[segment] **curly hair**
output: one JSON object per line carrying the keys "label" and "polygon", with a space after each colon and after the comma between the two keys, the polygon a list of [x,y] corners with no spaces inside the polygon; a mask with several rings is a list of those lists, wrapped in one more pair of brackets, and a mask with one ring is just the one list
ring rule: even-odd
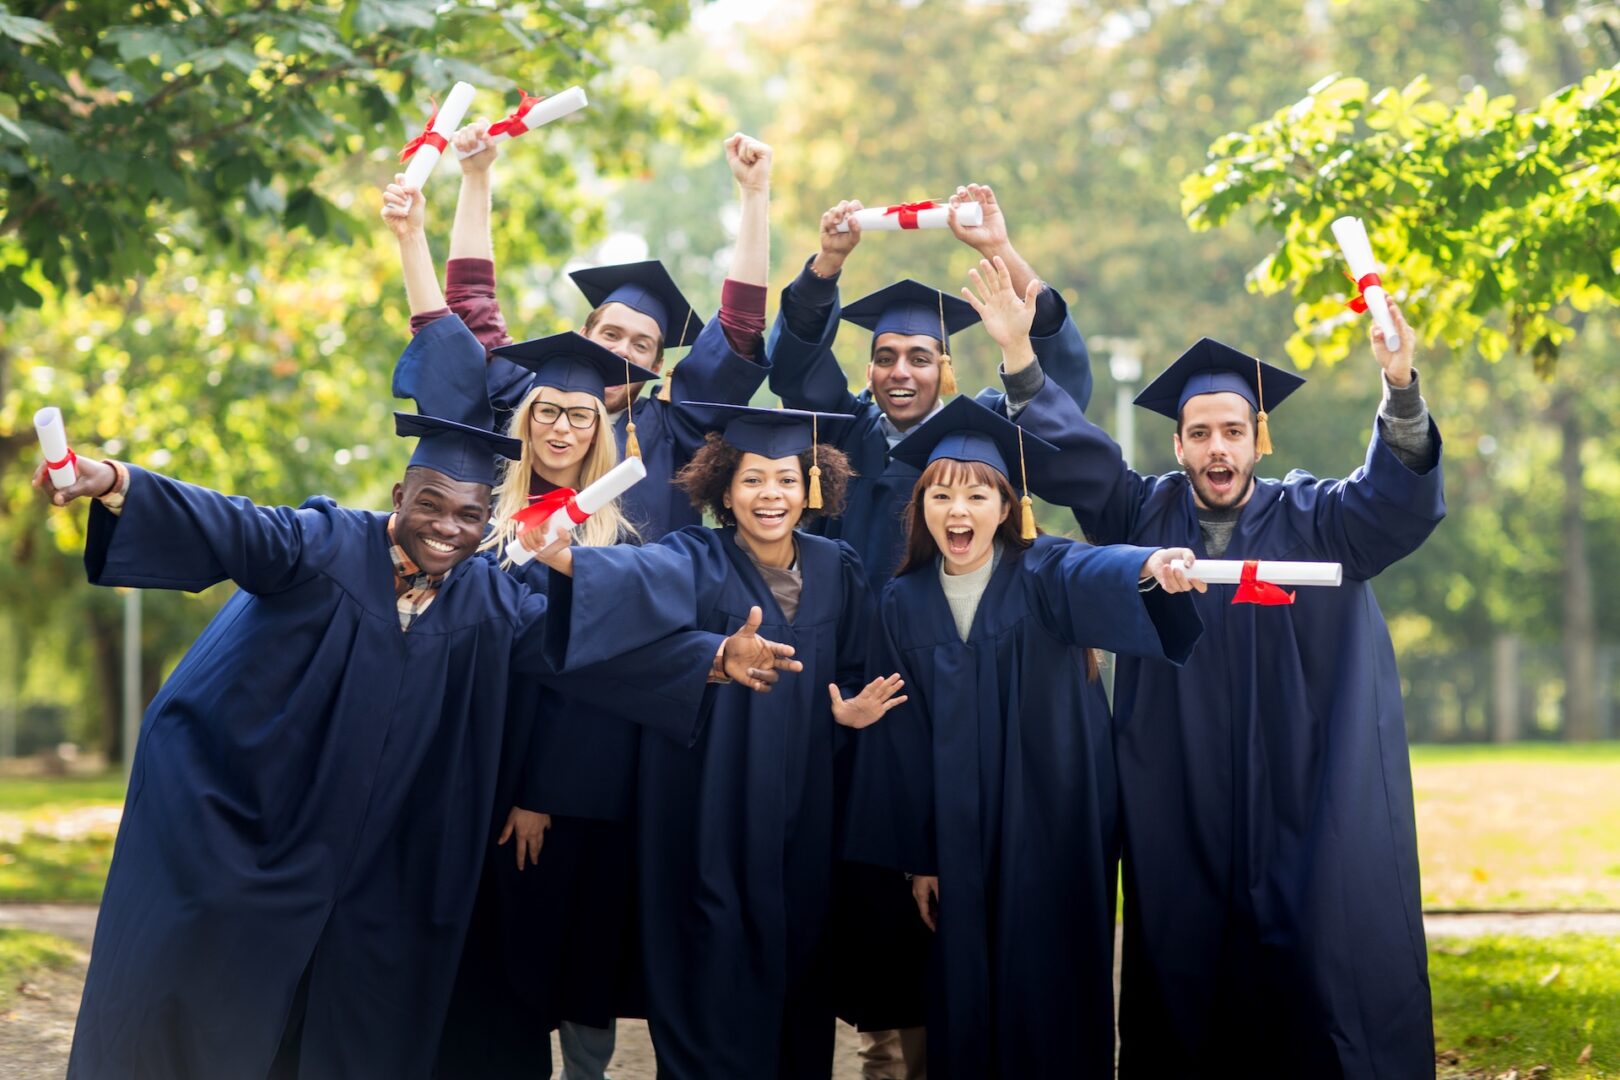
{"label": "curly hair", "polygon": [[[675,476],[674,482],[686,491],[694,508],[711,513],[722,525],[736,525],[735,515],[723,503],[744,452],[724,442],[720,434],[711,432],[706,437],[705,444]],[[849,480],[856,475],[846,455],[835,447],[819,444],[814,452],[821,470],[820,477],[823,505],[820,509],[803,508],[800,525],[821,516],[836,517],[842,513]],[[808,449],[798,455],[802,477],[807,478],[813,452]]]}

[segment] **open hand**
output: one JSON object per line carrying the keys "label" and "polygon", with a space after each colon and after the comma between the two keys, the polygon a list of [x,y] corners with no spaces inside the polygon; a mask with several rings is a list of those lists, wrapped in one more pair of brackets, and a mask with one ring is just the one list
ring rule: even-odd
{"label": "open hand", "polygon": [[[1009,370],[1018,370],[1035,357],[1029,338],[1036,308],[1036,300],[1044,284],[1032,278],[1022,297],[1013,287],[1011,274],[1001,257],[997,256],[992,260],[981,260],[978,267],[969,271],[972,287],[961,289],[962,295],[979,314],[987,332],[1008,356]],[[1024,362],[1015,365],[1014,358]]]}
{"label": "open hand", "polygon": [[85,457],[75,458],[75,469],[78,475],[75,482],[63,488],[57,488],[50,479],[48,467],[42,462],[34,472],[31,483],[34,488],[42,490],[56,506],[64,506],[75,499],[99,497],[110,493],[117,479],[117,473],[113,466],[104,461]]}
{"label": "open hand", "polygon": [[[1188,572],[1195,564],[1195,554],[1188,548],[1168,548],[1155,551],[1144,564],[1139,574],[1139,580],[1146,581],[1149,577],[1153,578],[1166,593],[1179,593],[1191,591],[1206,592],[1208,587],[1204,581],[1189,576]],[[1175,568],[1171,565],[1174,560],[1181,560],[1184,569]]]}
{"label": "open hand", "polygon": [[922,919],[931,931],[937,931],[937,924],[939,900],[939,881],[938,876],[914,875],[911,882],[913,895]]}
{"label": "open hand", "polygon": [[551,827],[552,821],[549,814],[535,812],[514,806],[510,811],[504,827],[497,841],[498,846],[504,845],[509,839],[516,838],[515,855],[517,868],[520,872],[525,869],[526,864],[535,865],[543,845],[545,832]]}
{"label": "open hand", "polygon": [[853,697],[845,700],[836,684],[829,684],[833,717],[838,724],[856,729],[865,728],[878,721],[891,709],[909,700],[906,695],[895,696],[904,686],[903,678],[897,673],[890,676],[876,678]]}
{"label": "open hand", "polygon": [[766,693],[778,680],[780,671],[798,672],[803,670],[802,662],[792,659],[795,651],[792,646],[773,642],[759,636],[758,629],[762,622],[762,610],[758,605],[751,607],[746,623],[724,641],[721,652],[721,665],[726,676],[756,692]]}
{"label": "open hand", "polygon": [[422,233],[425,219],[425,201],[419,188],[407,188],[403,185],[404,173],[395,173],[394,182],[384,188],[381,216],[396,236],[401,239]]}

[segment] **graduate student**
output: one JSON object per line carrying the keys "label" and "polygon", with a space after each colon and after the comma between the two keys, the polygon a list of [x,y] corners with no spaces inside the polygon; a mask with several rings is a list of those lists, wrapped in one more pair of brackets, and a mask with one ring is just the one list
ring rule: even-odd
{"label": "graduate student", "polygon": [[1234,586],[1216,586],[1195,600],[1208,631],[1184,667],[1122,656],[1115,683],[1116,742],[1125,825],[1125,927],[1120,1076],[1205,1078],[1241,1060],[1246,1074],[1267,1077],[1413,1077],[1433,1074],[1432,1028],[1411,788],[1399,678],[1389,634],[1370,585],[1377,573],[1418,548],[1444,516],[1440,437],[1419,391],[1412,331],[1396,312],[1403,346],[1391,353],[1372,335],[1383,395],[1364,463],[1343,480],[1321,480],[1296,470],[1279,481],[1258,475],[1261,455],[1270,451],[1267,415],[1304,381],[1208,338],[1198,342],[1139,394],[1135,403],[1175,421],[1173,441],[1183,472],[1145,478],[1125,467],[1118,447],[1049,384],[1019,413],[1018,424],[1064,448],[1051,499],[1067,502],[1093,541],[1188,545],[1201,557],[1342,562],[1343,586],[1299,589],[1288,605],[1233,604]]}
{"label": "graduate student", "polygon": [[[747,403],[770,371],[763,346],[768,265],[770,146],[737,132],[725,141],[726,160],[739,187],[739,227],[717,317],[705,324],[658,260],[577,270],[570,275],[593,308],[579,332],[630,363],[662,375],[668,349],[691,347],[662,391],[644,395],[645,379],[611,385],[606,402],[620,454],[633,452],[647,463],[649,480],[625,495],[622,513],[646,540],[701,521],[700,516],[668,482],[702,442],[701,436],[679,426],[669,402],[688,399]],[[421,194],[393,184],[386,189],[383,216],[398,237],[415,330],[448,310],[459,313],[492,353],[488,374],[490,395],[500,415],[512,410],[532,385],[532,373],[496,354],[512,342],[495,296],[495,265],[489,225],[493,167],[499,145],[483,140],[486,149],[462,161],[463,179],[452,232],[445,291],[441,295],[421,224]],[[480,122],[458,132],[453,143],[461,150],[477,146],[488,124]]]}
{"label": "graduate student", "polygon": [[574,604],[610,604],[618,615],[599,640],[576,637],[568,662],[578,664],[659,637],[670,624],[737,627],[754,611],[765,611],[761,634],[794,646],[804,672],[783,680],[757,702],[736,688],[722,687],[693,745],[651,737],[642,740],[638,797],[641,905],[648,1017],[661,1077],[671,1080],[819,1078],[830,1073],[834,1026],[821,955],[834,860],[838,791],[834,766],[843,728],[870,724],[905,697],[896,678],[866,679],[866,641],[872,609],[864,572],[849,545],[800,532],[802,521],[839,507],[849,475],[845,457],[819,439],[848,423],[848,417],[717,405],[684,406],[711,435],[679,477],[691,499],[719,519],[720,529],[687,528],[642,549],[573,547],[548,559],[569,581]]}
{"label": "graduate student", "polygon": [[[615,1017],[641,1014],[634,891],[634,788],[641,731],[637,719],[572,696],[564,686],[528,683],[513,692],[484,875],[435,1073],[441,1078],[550,1075],[550,1041],[535,1033],[561,1025],[565,1075],[569,1080],[603,1071],[613,1056]],[[580,491],[619,464],[605,403],[606,391],[627,381],[624,360],[573,331],[509,347],[510,360],[533,373],[533,385],[511,416],[507,434],[520,445],[520,455],[495,486],[493,524],[481,547],[533,590],[545,593],[549,574],[543,563],[514,564],[503,552],[520,527],[514,517],[532,503],[561,490]],[[578,528],[578,543],[590,546],[640,540],[614,503],[602,508]],[[651,371],[631,365],[629,378],[652,378]]]}
{"label": "graduate student", "polygon": [[[1114,904],[1118,843],[1116,784],[1108,704],[1098,674],[1097,648],[1154,656],[1173,666],[1187,657],[1202,628],[1190,600],[1173,595],[1196,587],[1169,563],[1193,555],[1185,549],[1101,548],[1037,533],[1027,506],[1028,480],[1048,468],[1055,449],[972,400],[956,399],[906,437],[893,453],[920,472],[906,512],[907,555],[880,601],[882,669],[896,668],[912,700],[871,730],[858,732],[845,852],[849,857],[910,872],[918,916],[935,935],[926,1028],[930,1077],[1105,1076],[1112,1072]],[[1011,372],[1034,362],[1027,331],[1033,307],[1012,291],[1009,273],[983,264],[975,301]]]}
{"label": "graduate student", "polygon": [[[496,434],[476,363],[427,384],[399,388],[419,400],[421,415],[396,414],[399,434],[420,437],[389,514],[346,510],[321,497],[296,508],[263,508],[121,463],[80,459],[78,482],[54,492],[44,469],[33,480],[59,504],[92,496],[85,565],[93,585],[199,590],[228,579],[239,586],[146,710],[68,1067],[74,1077],[426,1076],[430,1068],[483,853],[510,671],[553,679],[568,617],[485,560],[470,558],[485,532],[495,456],[515,456],[517,447]],[[613,690],[682,736],[697,724],[718,637],[698,632],[666,642],[668,667]],[[726,639],[719,660],[750,681],[772,650],[755,635]],[[474,339],[452,317],[422,333],[412,349],[452,348]]]}

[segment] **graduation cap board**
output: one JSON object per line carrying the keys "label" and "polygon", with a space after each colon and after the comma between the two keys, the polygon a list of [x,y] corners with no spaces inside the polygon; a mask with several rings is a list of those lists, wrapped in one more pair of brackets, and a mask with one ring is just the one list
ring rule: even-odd
{"label": "graduation cap board", "polygon": [[922,471],[935,461],[945,459],[985,463],[1012,481],[1009,460],[1017,459],[1022,487],[1021,506],[1021,533],[1024,539],[1033,540],[1036,534],[1028,480],[1028,459],[1034,458],[1037,465],[1057,455],[1058,448],[1021,428],[992,410],[967,397],[957,397],[905,437],[891,452],[891,456]]}
{"label": "graduation cap board", "polygon": [[658,376],[649,369],[630,363],[599,344],[573,331],[501,346],[493,352],[534,373],[535,384],[563,391],[587,393],[600,400],[604,399],[606,387],[654,380]]}
{"label": "graduation cap board", "polygon": [[657,323],[665,348],[686,347],[695,342],[704,325],[661,262],[656,259],[642,262],[610,265],[574,271],[569,275],[594,308],[607,303],[620,303],[653,319]]}
{"label": "graduation cap board", "polygon": [[842,318],[872,331],[874,337],[886,333],[933,336],[939,340],[942,348],[940,390],[944,395],[956,395],[957,387],[949,351],[949,335],[971,326],[980,321],[978,312],[966,301],[910,279],[906,279],[861,298],[842,310]]}
{"label": "graduation cap board", "polygon": [[[717,403],[683,402],[679,406],[702,430],[718,432],[725,443],[745,453],[753,453],[774,460],[796,455],[808,450],[815,451],[821,433],[829,431],[836,440],[854,419],[848,414],[785,409],[769,409]],[[811,509],[821,509],[820,467],[813,455],[810,471],[807,506]]]}
{"label": "graduation cap board", "polygon": [[433,322],[412,340],[397,362],[393,375],[393,392],[396,397],[411,398],[417,402],[418,414],[395,412],[396,435],[420,438],[409,465],[432,469],[456,480],[494,486],[496,456],[518,460],[522,443],[493,432],[494,416],[486,393],[484,349],[458,316],[450,315]]}
{"label": "graduation cap board", "polygon": [[1224,392],[1237,393],[1257,411],[1256,450],[1261,455],[1272,453],[1266,404],[1274,407],[1305,383],[1305,379],[1259,360],[1211,338],[1202,338],[1186,351],[1138,394],[1133,402],[1137,405],[1178,421],[1187,399],[1204,394]]}

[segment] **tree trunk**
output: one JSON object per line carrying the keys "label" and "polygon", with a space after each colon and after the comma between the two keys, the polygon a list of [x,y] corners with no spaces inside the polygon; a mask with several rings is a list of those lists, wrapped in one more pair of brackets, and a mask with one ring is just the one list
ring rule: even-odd
{"label": "tree trunk", "polygon": [[87,613],[95,677],[96,697],[100,704],[101,747],[110,766],[123,761],[121,679],[122,675],[122,621],[118,614],[120,607],[92,603]]}
{"label": "tree trunk", "polygon": [[1520,639],[1512,633],[1502,633],[1497,636],[1493,644],[1492,657],[1493,702],[1491,739],[1497,743],[1515,743],[1520,737],[1521,680],[1520,675]]}
{"label": "tree trunk", "polygon": [[1584,473],[1581,454],[1583,440],[1577,392],[1567,383],[1556,392],[1551,410],[1561,436],[1560,475],[1562,481],[1563,589],[1563,624],[1562,645],[1565,682],[1564,709],[1564,738],[1569,741],[1590,741],[1596,737],[1596,668],[1597,648],[1592,575],[1587,548],[1586,524],[1584,520]]}

